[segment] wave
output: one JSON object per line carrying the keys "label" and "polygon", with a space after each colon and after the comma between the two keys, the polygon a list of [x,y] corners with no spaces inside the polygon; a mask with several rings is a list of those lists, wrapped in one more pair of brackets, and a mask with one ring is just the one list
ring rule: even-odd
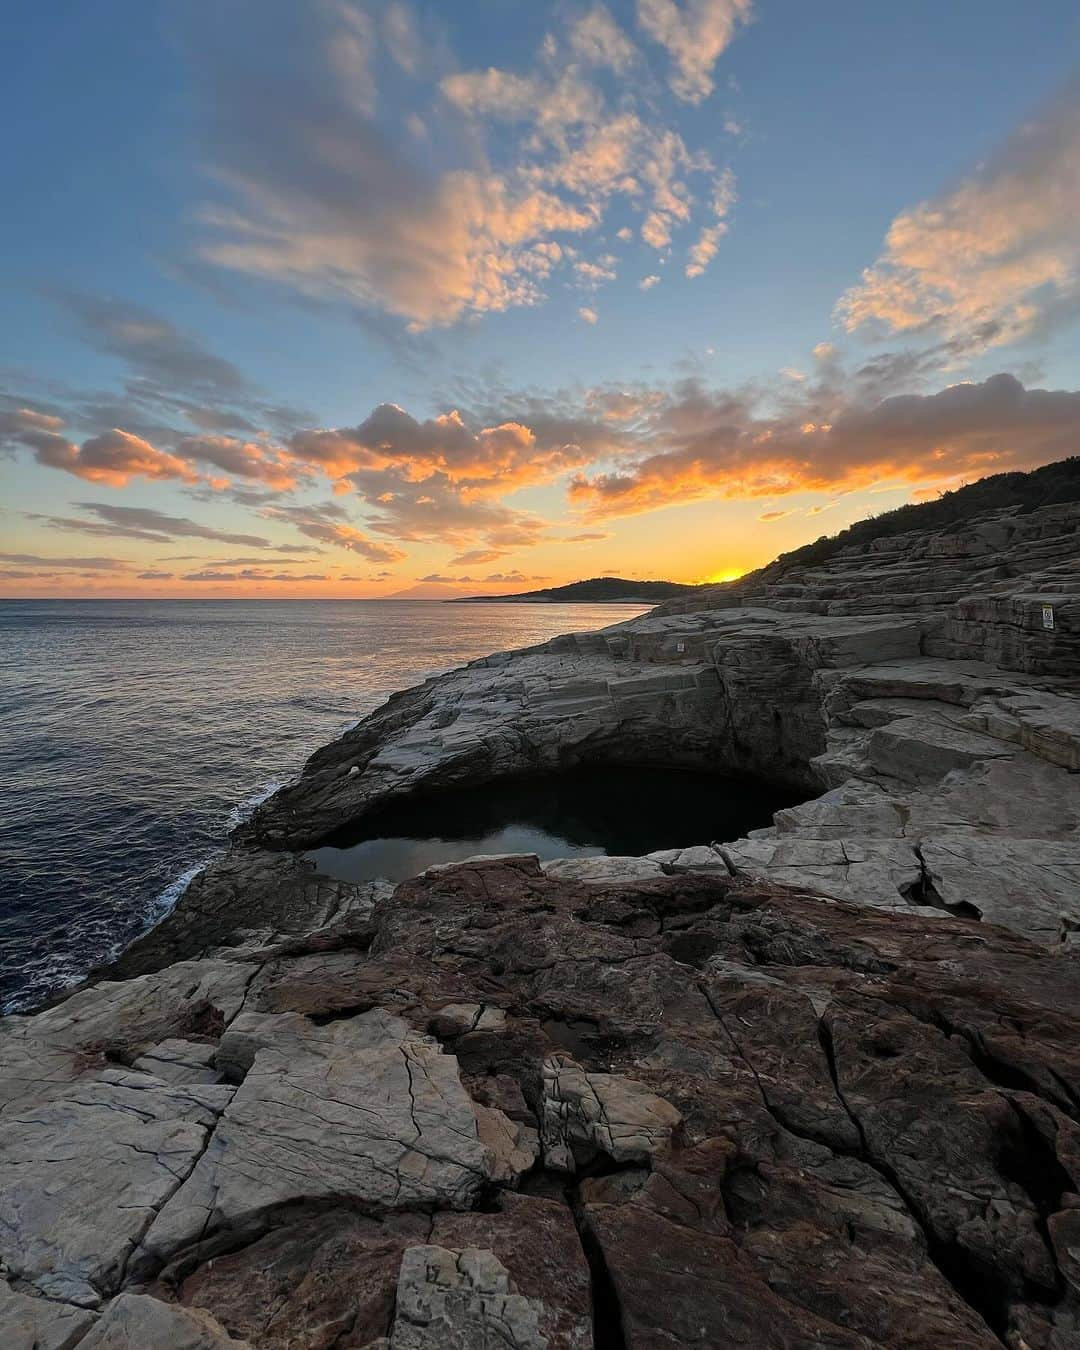
{"label": "wave", "polygon": [[271,796],[291,780],[282,778],[273,780],[257,789],[232,807],[226,821],[227,830],[231,832],[249,819],[256,809]]}

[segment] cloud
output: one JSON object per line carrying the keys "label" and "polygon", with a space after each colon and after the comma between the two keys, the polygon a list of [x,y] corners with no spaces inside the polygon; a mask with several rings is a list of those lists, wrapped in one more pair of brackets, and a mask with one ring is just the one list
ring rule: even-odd
{"label": "cloud", "polygon": [[138,573],[136,577],[140,580],[168,580],[173,578],[174,573],[170,572],[149,570]]}
{"label": "cloud", "polygon": [[[824,379],[793,389],[777,408],[763,407],[759,391],[713,391],[693,379],[676,386],[626,441],[620,463],[611,470],[575,477],[568,488],[571,502],[593,518],[629,515],[707,497],[754,498],[808,491],[844,491],[889,483],[917,485],[951,476],[979,477],[998,471],[1030,468],[1074,453],[1080,433],[1080,391],[1028,389],[1012,374],[1000,373],[980,383],[959,383],[928,394],[902,394],[884,397],[862,387],[857,375],[836,385]],[[823,354],[832,380],[831,354]]]}
{"label": "cloud", "polygon": [[670,80],[672,91],[682,100],[699,103],[712,92],[714,66],[735,36],[739,27],[750,21],[752,7],[750,0],[652,0],[637,0],[638,23],[646,35],[668,52],[672,65]]}
{"label": "cloud", "polygon": [[201,538],[237,545],[273,550],[275,546],[268,540],[259,536],[227,532],[203,525],[188,518],[169,515],[150,508],[118,506],[106,503],[80,502],[76,506],[97,518],[92,520],[34,514],[32,518],[45,521],[54,528],[90,534],[131,538],[156,542],[169,541],[181,537]]}
{"label": "cloud", "polygon": [[647,291],[660,283],[661,279],[659,275],[652,274],[645,277],[638,283],[640,290]]}
{"label": "cloud", "polygon": [[38,555],[14,553],[0,553],[0,561],[22,565],[35,566],[47,566],[52,568],[77,569],[85,571],[101,570],[106,571],[125,570],[132,565],[128,562],[108,557],[95,556],[85,557],[46,557]]}
{"label": "cloud", "polygon": [[[183,557],[163,558],[159,561],[194,561],[218,568],[225,569],[247,566],[265,566],[267,561],[264,556],[245,556],[232,558],[207,560],[193,555]],[[280,553],[320,554],[325,551],[312,545],[296,546],[289,545],[285,546],[276,546],[273,551]],[[314,561],[309,556],[302,556],[294,559],[282,560],[299,565]]]}
{"label": "cloud", "polygon": [[190,582],[248,582],[252,581],[295,582],[328,581],[330,577],[324,574],[312,574],[274,573],[263,569],[247,568],[237,571],[209,570],[197,571],[183,575],[181,579]]}
{"label": "cloud", "polygon": [[595,290],[602,284],[616,280],[617,273],[614,266],[616,259],[610,255],[605,255],[596,262],[584,260],[575,262],[574,269],[578,282],[584,290]]}
{"label": "cloud", "polygon": [[456,73],[443,78],[440,88],[447,101],[459,110],[473,117],[496,117],[504,121],[528,120],[548,129],[595,123],[600,118],[601,104],[599,93],[580,78],[576,70],[571,67],[552,80],[545,75],[521,75],[490,67],[483,71]]}
{"label": "cloud", "polygon": [[450,566],[472,566],[485,563],[495,562],[505,555],[501,550],[476,549],[462,553],[450,559]]}
{"label": "cloud", "polygon": [[599,317],[596,310],[588,307],[581,307],[578,311],[580,318],[589,325],[597,325]]}
{"label": "cloud", "polygon": [[[545,529],[545,521],[492,500],[522,487],[546,482],[588,461],[597,439],[593,429],[572,423],[526,401],[522,408],[531,425],[514,415],[486,418],[487,408],[466,415],[456,410],[421,420],[394,404],[379,405],[358,426],[304,431],[291,438],[288,454],[327,475],[338,491],[355,492],[362,501],[372,531],[398,539],[449,542],[461,548],[483,544],[485,551],[535,543]],[[587,445],[580,442],[579,432],[593,437]]]}
{"label": "cloud", "polygon": [[249,441],[245,442],[231,437],[206,435],[199,437],[188,437],[179,442],[177,449],[190,460],[211,464],[235,476],[262,482],[275,491],[284,491],[296,487],[299,474],[309,472],[306,468],[297,464],[295,459],[287,458],[282,451]]}
{"label": "cloud", "polygon": [[245,395],[251,391],[248,381],[234,365],[209,351],[193,336],[183,333],[166,320],[149,310],[121,299],[97,296],[79,291],[51,288],[48,292],[78,323],[83,337],[95,348],[122,359],[137,372],[170,388],[229,396]]}
{"label": "cloud", "polygon": [[28,432],[46,433],[58,431],[64,424],[61,417],[27,407],[21,407],[14,404],[5,408],[0,408],[0,443],[6,440],[16,440]]}
{"label": "cloud", "polygon": [[949,191],[901,212],[891,223],[881,255],[839,302],[837,315],[849,331],[863,327],[915,335],[932,332],[951,340],[967,354],[1012,341],[1042,327],[1076,315],[1080,299],[1080,81],[1076,80],[1035,118],[1023,124],[987,162]]}
{"label": "cloud", "polygon": [[321,507],[311,506],[298,507],[280,506],[266,508],[263,513],[266,518],[287,522],[306,536],[335,546],[357,554],[372,562],[396,562],[407,556],[404,551],[394,546],[378,542],[341,519],[344,513],[332,503]]}
{"label": "cloud", "polygon": [[62,418],[42,415],[26,408],[3,413],[0,423],[0,441],[30,449],[38,464],[62,470],[85,480],[120,487],[137,477],[159,480],[171,478],[193,483],[199,477],[187,460],[155,447],[145,440],[129,432],[115,428],[102,434],[88,438],[79,446],[54,429],[63,425]]}
{"label": "cloud", "polygon": [[583,61],[593,66],[609,68],[617,74],[623,74],[635,63],[638,54],[632,42],[619,27],[604,4],[597,3],[574,22],[570,30],[569,45],[572,52]]}
{"label": "cloud", "polygon": [[703,228],[697,240],[689,251],[689,259],[684,274],[691,279],[703,274],[709,263],[718,251],[720,239],[728,232],[729,225],[725,219],[737,199],[735,178],[730,169],[725,169],[714,184],[712,204],[717,223]]}
{"label": "cloud", "polygon": [[[541,294],[534,275],[535,246],[561,233],[574,234],[595,227],[594,213],[507,173],[468,164],[462,135],[459,166],[454,167],[453,135],[447,132],[443,171],[434,173],[410,161],[396,124],[381,124],[370,102],[355,99],[356,76],[328,59],[351,34],[345,5],[323,5],[300,24],[293,5],[275,0],[241,1],[211,15],[199,7],[186,18],[207,160],[218,198],[202,212],[202,258],[223,267],[285,284],[304,295],[382,309],[420,327],[450,323],[463,316],[537,302]],[[253,24],[261,33],[260,47],[286,53],[275,73],[276,98],[266,99],[264,62],[249,42]],[[508,79],[488,82],[507,108],[529,96]],[[484,104],[484,85],[476,80],[472,90],[459,89],[458,109]],[[559,94],[567,108],[575,93],[567,86]],[[394,39],[399,59],[404,44]]]}
{"label": "cloud", "polygon": [[759,514],[757,518],[759,522],[768,523],[774,523],[795,513],[791,510],[771,510]]}
{"label": "cloud", "polygon": [[574,542],[585,542],[600,541],[611,537],[609,532],[601,531],[590,531],[579,533],[565,537],[563,542],[569,543]]}
{"label": "cloud", "polygon": [[[647,238],[656,239],[689,222],[695,199],[692,178],[712,171],[708,154],[690,150],[673,127],[664,126],[647,91],[624,82],[637,53],[603,4],[595,4],[550,31],[527,70],[445,70],[437,84],[442,103],[418,125],[416,110],[387,112],[369,75],[372,42],[384,42],[399,68],[412,76],[423,58],[418,26],[403,6],[390,6],[376,36],[369,23],[361,36],[348,4],[322,4],[302,23],[285,0],[237,0],[227,7],[189,7],[186,19],[212,196],[200,216],[202,261],[286,286],[303,296],[394,316],[414,331],[543,301],[553,271],[600,234],[613,196],[649,205]],[[718,56],[716,4],[693,3],[673,26],[652,0],[650,24],[680,51],[679,26]],[[263,49],[287,53],[274,71],[276,96],[267,100]],[[612,271],[599,249],[598,256],[577,256],[577,263]],[[262,36],[257,52],[249,40],[255,25]]]}

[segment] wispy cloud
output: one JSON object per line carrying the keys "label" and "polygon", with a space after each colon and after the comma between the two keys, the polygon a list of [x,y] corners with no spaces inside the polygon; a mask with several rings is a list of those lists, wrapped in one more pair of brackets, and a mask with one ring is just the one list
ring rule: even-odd
{"label": "wispy cloud", "polygon": [[133,566],[130,562],[109,557],[95,556],[84,557],[56,556],[45,556],[30,554],[0,552],[0,561],[27,566],[47,566],[51,568],[76,569],[83,571],[114,571],[127,569]]}
{"label": "wispy cloud", "polygon": [[323,506],[278,506],[266,508],[263,513],[267,518],[287,522],[305,536],[330,544],[361,556],[372,562],[393,563],[405,557],[406,553],[398,547],[377,541],[348,523],[342,510],[331,503]]}
{"label": "wispy cloud", "polygon": [[249,382],[234,364],[211,352],[195,337],[180,330],[156,313],[126,300],[55,287],[46,291],[77,323],[84,339],[100,350],[120,359],[136,373],[173,390],[224,396],[246,395],[252,392]]}
{"label": "wispy cloud", "polygon": [[170,515],[150,508],[117,506],[110,503],[80,502],[75,505],[94,519],[86,519],[36,514],[31,518],[46,522],[55,529],[94,535],[130,538],[161,543],[180,538],[199,538],[237,545],[273,550],[279,547],[264,537],[218,530],[187,518]]}
{"label": "wispy cloud", "polygon": [[928,333],[949,339],[965,354],[1006,343],[1077,312],[1080,302],[1080,77],[1036,117],[1024,124],[985,164],[951,190],[900,213],[890,227],[881,256],[841,299],[837,314],[850,331],[864,326],[913,335]]}
{"label": "wispy cloud", "polygon": [[739,27],[750,20],[753,0],[667,0],[637,0],[638,23],[647,36],[667,50],[671,60],[671,87],[679,98],[695,103],[700,102],[712,92],[714,85],[714,69],[718,60],[733,40]]}
{"label": "wispy cloud", "polygon": [[[395,315],[417,330],[544,300],[553,273],[571,261],[579,284],[595,285],[595,268],[612,271],[599,242],[612,201],[646,212],[641,236],[660,249],[687,223],[717,172],[708,154],[688,148],[674,125],[665,125],[633,76],[641,54],[604,5],[595,4],[550,31],[528,69],[461,70],[441,61],[438,170],[416,147],[428,143],[427,122],[383,116],[372,55],[385,49],[399,68],[411,74],[426,62],[423,33],[401,5],[392,6],[381,24],[355,4],[320,5],[299,24],[294,7],[276,0],[238,1],[222,13],[195,9],[186,19],[199,88],[206,156],[217,190],[202,215],[201,258],[224,268],[278,282],[300,293]],[[640,0],[640,26],[671,58],[675,91],[696,100],[707,94],[715,62],[749,12],[748,0]],[[280,97],[265,99],[265,69],[248,38],[257,23],[263,42],[287,54],[275,76]]]}

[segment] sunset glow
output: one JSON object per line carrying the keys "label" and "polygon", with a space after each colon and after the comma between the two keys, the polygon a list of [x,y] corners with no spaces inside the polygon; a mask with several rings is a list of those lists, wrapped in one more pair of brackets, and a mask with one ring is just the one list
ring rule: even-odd
{"label": "sunset glow", "polygon": [[61,24],[29,5],[10,17],[4,125],[24,128],[10,146],[12,194],[0,224],[9,275],[0,356],[1,592],[3,596],[424,598],[519,591],[599,575],[723,582],[852,521],[1001,470],[1030,468],[1077,451],[1080,435],[1076,315],[1080,306],[1080,85],[1069,75],[1077,13],[1062,0],[990,16],[971,4],[818,15],[797,0],[685,0],[522,6],[250,0],[219,6],[156,1],[141,7],[74,7]]}

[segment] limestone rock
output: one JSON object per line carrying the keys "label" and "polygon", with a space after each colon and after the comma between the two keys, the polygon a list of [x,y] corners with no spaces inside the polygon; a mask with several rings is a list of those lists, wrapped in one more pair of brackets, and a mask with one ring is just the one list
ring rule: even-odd
{"label": "limestone rock", "polygon": [[106,1070],[94,1079],[76,1081],[67,1092],[9,1115],[0,1122],[0,1189],[4,1196],[5,1221],[0,1227],[0,1253],[9,1274],[55,1299],[93,1308],[121,1286],[131,1252],[160,1209],[190,1172],[232,1090],[227,1088],[172,1086],[143,1074]]}
{"label": "limestone rock", "polygon": [[535,1165],[540,1152],[537,1131],[511,1118],[499,1109],[477,1104],[474,1108],[477,1118],[478,1135],[486,1154],[485,1170],[489,1178],[499,1184],[513,1186]]}
{"label": "limestone rock", "polygon": [[70,1350],[81,1341],[94,1322],[94,1315],[81,1308],[17,1292],[4,1285],[0,1285],[0,1344],[7,1350]]}
{"label": "limestone rock", "polygon": [[374,1213],[424,1206],[467,1204],[479,1186],[484,1173],[484,1153],[471,1104],[460,1083],[456,1061],[425,1037],[414,1036],[403,1021],[378,1010],[317,1028],[297,1017],[263,1018],[250,1068],[194,1170],[143,1237],[141,1261],[163,1263],[188,1245],[222,1230],[243,1235],[275,1208],[298,1202],[346,1200]]}
{"label": "limestone rock", "polygon": [[153,1075],[167,1082],[179,1084],[206,1083],[220,1083],[223,1076],[215,1065],[216,1048],[214,1044],[188,1041],[180,1038],[170,1038],[156,1044],[134,1060],[132,1066],[136,1070]]}
{"label": "limestone rock", "polygon": [[[263,805],[160,925],[89,985],[41,1013],[0,1023],[0,1252],[12,1283],[0,1324],[41,1339],[77,1326],[83,1344],[367,1348],[490,1343],[588,1350],[594,1327],[600,1344],[1063,1349],[1080,1343],[1077,1216],[1080,1212],[1080,505],[1061,504],[843,548],[810,550],[610,629],[487,657],[400,694],[310,761],[299,779]],[[751,774],[782,786],[788,805],[744,840],[691,839],[645,858],[507,856],[442,867],[397,886],[332,882],[297,854],[377,806],[406,795],[586,763],[633,761]]]}
{"label": "limestone rock", "polygon": [[169,1350],[224,1350],[227,1346],[237,1350],[254,1350],[249,1344],[229,1337],[222,1327],[207,1313],[177,1307],[147,1296],[128,1293],[116,1298],[88,1336],[79,1343],[82,1350]]}
{"label": "limestone rock", "polygon": [[663,867],[657,862],[645,857],[579,857],[553,860],[540,864],[546,873],[557,878],[604,884],[625,880],[634,881],[663,875]]}
{"label": "limestone rock", "polygon": [[545,1159],[549,1167],[573,1172],[577,1154],[604,1153],[616,1162],[646,1162],[653,1153],[662,1148],[681,1119],[679,1111],[643,1085],[620,1075],[587,1072],[567,1056],[553,1056],[543,1065],[544,1091],[542,1131]]}
{"label": "limestone rock", "polygon": [[538,1331],[543,1305],[512,1291],[508,1273],[492,1252],[472,1247],[457,1251],[436,1246],[420,1246],[407,1249],[403,1256],[398,1286],[396,1314],[390,1341],[391,1350],[471,1350],[476,1346],[503,1345],[516,1350],[547,1350],[549,1342]]}
{"label": "limestone rock", "polygon": [[[1080,1314],[1072,1230],[1080,1189],[1080,1021],[1080,964],[988,923],[850,903],[743,877],[693,869],[604,884],[558,878],[520,857],[463,865],[405,883],[373,913],[371,944],[339,968],[302,949],[257,958],[242,1007],[208,1044],[229,1085],[177,1085],[122,1067],[69,1064],[72,1080],[6,1117],[7,1140],[28,1155],[40,1119],[53,1129],[33,1156],[43,1163],[82,1138],[78,1119],[105,1091],[167,1106],[193,1135],[167,1180],[144,1153],[115,1166],[130,1113],[114,1112],[72,1166],[83,1179],[59,1225],[46,1171],[27,1171],[15,1249],[36,1271],[10,1270],[13,1281],[64,1278],[63,1293],[100,1301],[103,1320],[135,1290],[148,1292],[155,1316],[202,1309],[232,1338],[268,1350],[344,1350],[404,1337],[481,1336],[509,1306],[521,1338],[541,1337],[558,1350],[589,1350],[593,1306],[602,1338],[618,1326],[627,1344],[725,1343],[855,1346],[1069,1345]],[[133,1212],[116,1182],[145,1168],[146,1194]],[[456,1255],[470,1248],[499,1262],[461,1273]],[[156,1138],[157,1119],[131,1121],[137,1142]],[[409,1248],[451,1253],[412,1267]],[[21,1042],[35,1041],[37,1018],[20,1019]],[[403,1266],[407,1299],[394,1302]],[[539,1134],[547,1166],[533,1164]]]}

